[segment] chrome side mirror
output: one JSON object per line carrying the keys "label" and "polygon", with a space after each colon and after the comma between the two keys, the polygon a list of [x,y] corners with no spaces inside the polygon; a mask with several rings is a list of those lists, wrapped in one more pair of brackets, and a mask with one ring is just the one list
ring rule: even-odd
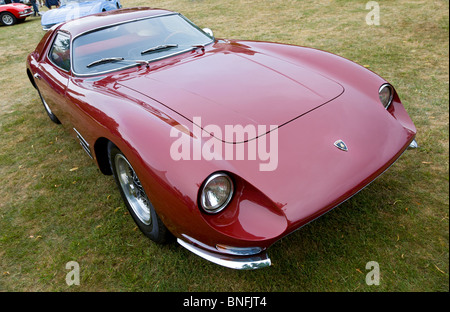
{"label": "chrome side mirror", "polygon": [[214,38],[214,35],[212,30],[208,28],[203,28],[202,30],[208,35],[213,38]]}

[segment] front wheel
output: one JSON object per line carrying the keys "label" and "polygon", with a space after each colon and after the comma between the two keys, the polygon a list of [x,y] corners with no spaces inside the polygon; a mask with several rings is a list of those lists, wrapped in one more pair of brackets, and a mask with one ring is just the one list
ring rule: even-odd
{"label": "front wheel", "polygon": [[143,233],[152,240],[158,243],[163,243],[169,240],[171,235],[156,213],[156,212],[141,183],[133,167],[125,156],[114,144],[110,143],[108,146],[109,161],[113,175],[122,197],[127,207],[135,222]]}
{"label": "front wheel", "polygon": [[8,12],[3,12],[0,16],[0,21],[3,25],[8,26],[14,25],[17,21],[17,18],[12,14]]}

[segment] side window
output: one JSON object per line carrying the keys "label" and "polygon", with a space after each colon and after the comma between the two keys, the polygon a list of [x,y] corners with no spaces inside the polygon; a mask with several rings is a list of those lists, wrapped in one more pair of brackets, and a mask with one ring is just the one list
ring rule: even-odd
{"label": "side window", "polygon": [[67,35],[62,33],[58,33],[54,41],[49,54],[49,59],[57,66],[66,71],[70,71],[70,37]]}

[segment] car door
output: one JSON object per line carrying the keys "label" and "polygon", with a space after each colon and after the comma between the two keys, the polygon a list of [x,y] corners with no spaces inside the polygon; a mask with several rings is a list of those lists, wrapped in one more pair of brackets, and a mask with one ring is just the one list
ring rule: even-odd
{"label": "car door", "polygon": [[70,90],[70,86],[74,86],[71,80],[73,77],[71,70],[71,44],[70,35],[60,31],[55,36],[54,40],[48,49],[47,54],[39,64],[34,77],[38,88],[43,98],[44,105],[48,111],[55,115],[64,126],[74,131],[75,136],[80,140],[80,144],[90,157],[92,157],[90,146],[84,138],[88,122],[90,119],[84,111],[79,102],[75,98],[83,95]]}
{"label": "car door", "polygon": [[62,32],[58,32],[47,51],[47,55],[43,57],[41,62],[39,63],[34,76],[36,84],[45,102],[46,108],[56,115],[59,120],[64,124],[67,118],[64,107],[66,103],[66,94],[69,78],[71,74],[70,67],[70,36],[66,33]]}

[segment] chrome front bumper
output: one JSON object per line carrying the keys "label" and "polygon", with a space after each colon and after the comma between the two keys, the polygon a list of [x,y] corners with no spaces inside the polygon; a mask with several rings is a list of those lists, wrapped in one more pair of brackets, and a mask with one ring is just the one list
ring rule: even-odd
{"label": "chrome front bumper", "polygon": [[262,268],[266,267],[271,265],[271,261],[268,257],[266,251],[259,254],[250,256],[237,256],[212,252],[191,243],[189,243],[179,238],[176,240],[179,244],[193,253],[209,261],[222,266],[234,269],[245,270],[250,270]]}
{"label": "chrome front bumper", "polygon": [[19,16],[20,18],[24,18],[29,16],[33,14],[34,13],[32,10],[31,12],[23,13],[24,14],[19,14]]}

